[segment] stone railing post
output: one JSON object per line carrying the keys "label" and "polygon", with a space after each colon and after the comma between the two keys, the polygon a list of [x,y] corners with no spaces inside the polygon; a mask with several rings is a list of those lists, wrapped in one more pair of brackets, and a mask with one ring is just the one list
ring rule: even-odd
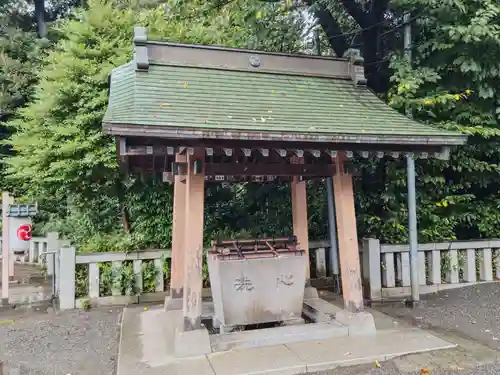
{"label": "stone railing post", "polygon": [[381,269],[381,264],[380,241],[377,239],[370,238],[366,239],[363,239],[362,244],[363,278],[367,289],[366,290],[368,297],[372,300],[381,300],[382,296]]}
{"label": "stone railing post", "polygon": [[326,248],[322,247],[321,248],[317,248],[315,251],[316,271],[316,277],[319,278],[325,278],[327,274],[326,263],[326,254],[325,249]]}
{"label": "stone railing post", "polygon": [[58,232],[50,232],[46,234],[47,242],[47,250],[48,254],[46,256],[47,271],[47,275],[54,276],[56,263],[57,254],[50,254],[50,252],[59,252],[59,236]]}
{"label": "stone railing post", "polygon": [[76,249],[73,247],[60,248],[59,255],[59,264],[60,268],[59,273],[59,304],[60,310],[75,309],[75,276],[76,254]]}

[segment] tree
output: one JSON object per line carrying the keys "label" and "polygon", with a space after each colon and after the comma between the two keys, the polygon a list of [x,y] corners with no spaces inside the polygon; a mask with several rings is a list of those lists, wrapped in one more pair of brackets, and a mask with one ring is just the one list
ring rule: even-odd
{"label": "tree", "polygon": [[[19,112],[19,117],[8,124],[14,132],[9,141],[16,154],[9,159],[9,178],[23,191],[53,213],[51,217],[60,219],[70,215],[85,216],[84,230],[74,235],[88,235],[90,231],[109,232],[120,228],[117,218],[123,207],[128,207],[132,217],[131,228],[143,228],[151,217],[151,206],[156,204],[163,213],[163,229],[149,224],[149,231],[167,234],[164,229],[169,219],[169,194],[157,194],[158,201],[142,200],[138,206],[138,190],[150,188],[157,183],[134,176],[124,186],[116,164],[115,141],[101,132],[101,121],[107,104],[108,76],[112,69],[132,59],[132,33],[134,24],[146,25],[152,38],[199,44],[215,44],[236,47],[249,47],[272,50],[295,51],[301,46],[298,17],[283,17],[276,5],[270,4],[264,16],[248,26],[248,14],[253,14],[254,7],[244,2],[219,10],[210,9],[203,1],[174,1],[167,3],[171,10],[164,6],[139,11],[124,1],[110,2],[102,0],[91,0],[87,9],[76,12],[76,19],[68,19],[55,26],[55,30],[62,38],[44,60],[39,82],[36,88],[35,100]],[[170,240],[168,235],[161,239],[153,234],[152,238],[165,244]],[[149,209],[150,215],[142,218],[133,217],[135,212],[146,213]],[[294,32],[295,38],[282,39],[287,32]]]}
{"label": "tree", "polygon": [[[462,131],[471,135],[469,145],[456,149],[448,162],[426,161],[417,162],[420,239],[426,241],[459,238],[498,237],[500,218],[498,213],[500,184],[499,175],[499,100],[496,92],[499,84],[498,60],[500,56],[500,7],[496,1],[469,0],[462,2],[440,2],[429,0],[406,0],[404,5],[408,9],[419,7],[423,10],[415,20],[413,54],[415,63],[411,68],[400,54],[394,57],[392,64],[395,74],[393,78],[394,85],[389,94],[390,104],[401,110],[410,106],[416,119],[436,125]],[[404,166],[387,160],[384,164],[367,166],[367,174],[372,177],[369,186],[365,186],[361,207],[364,214],[363,222],[366,230],[387,240],[406,242],[406,203]],[[383,204],[376,207],[375,194],[383,196]]]}
{"label": "tree", "polygon": [[[336,56],[343,57],[350,47],[360,48],[364,59],[364,66],[369,85],[376,93],[385,93],[389,87],[390,72],[387,59],[391,51],[391,44],[394,40],[393,29],[399,24],[400,16],[396,10],[390,7],[390,0],[305,0],[301,1],[283,0],[262,0],[261,4],[276,3],[283,4],[282,9],[286,12],[306,7],[321,26],[329,46]],[[231,4],[232,0],[212,0],[212,4],[221,7]]]}

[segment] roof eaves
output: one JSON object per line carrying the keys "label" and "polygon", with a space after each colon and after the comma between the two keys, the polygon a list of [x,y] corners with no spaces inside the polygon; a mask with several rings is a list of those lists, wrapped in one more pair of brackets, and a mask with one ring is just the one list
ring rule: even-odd
{"label": "roof eaves", "polygon": [[276,141],[299,142],[336,143],[381,144],[419,145],[432,146],[455,146],[464,145],[467,141],[468,136],[463,134],[437,135],[424,135],[418,136],[396,135],[380,135],[362,134],[342,135],[331,133],[320,134],[281,132],[260,132],[234,131],[207,129],[180,128],[174,124],[162,126],[154,125],[139,125],[105,122],[104,121],[103,126],[107,134],[127,136],[146,136],[176,139],[202,139],[241,140]]}

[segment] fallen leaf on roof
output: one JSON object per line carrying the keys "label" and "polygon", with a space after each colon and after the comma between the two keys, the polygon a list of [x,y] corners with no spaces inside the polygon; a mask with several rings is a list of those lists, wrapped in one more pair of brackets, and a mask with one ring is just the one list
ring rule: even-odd
{"label": "fallen leaf on roof", "polygon": [[188,88],[188,82],[184,82],[184,88]]}
{"label": "fallen leaf on roof", "polygon": [[255,123],[257,120],[256,118],[252,118],[252,119]]}
{"label": "fallen leaf on roof", "polygon": [[167,103],[163,103],[159,105],[161,106],[159,107],[168,107],[171,105]]}

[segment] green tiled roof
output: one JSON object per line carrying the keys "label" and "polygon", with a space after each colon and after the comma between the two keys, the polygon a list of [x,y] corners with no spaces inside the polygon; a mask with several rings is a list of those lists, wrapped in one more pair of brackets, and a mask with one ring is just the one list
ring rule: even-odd
{"label": "green tiled roof", "polygon": [[134,62],[113,70],[112,76],[108,110],[103,120],[104,124],[146,125],[188,129],[202,129],[214,131],[269,132],[324,135],[341,135],[386,137],[401,137],[401,144],[406,139],[417,137],[441,138],[443,144],[461,144],[465,140],[460,134],[439,129],[413,121],[389,107],[365,87],[355,87],[353,81],[318,77],[209,69],[151,64],[148,71],[136,71]]}

